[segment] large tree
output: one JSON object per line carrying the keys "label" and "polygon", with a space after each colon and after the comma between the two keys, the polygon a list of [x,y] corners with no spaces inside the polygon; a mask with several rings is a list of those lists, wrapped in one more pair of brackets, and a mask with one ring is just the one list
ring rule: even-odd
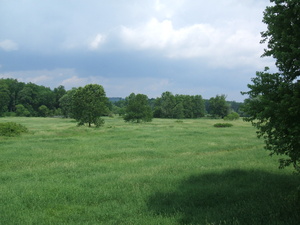
{"label": "large tree", "polygon": [[142,121],[146,122],[150,122],[151,121],[153,116],[151,108],[148,102],[148,98],[147,96],[143,94],[139,94],[135,95],[133,92],[129,97],[126,98],[126,107],[125,111],[124,120],[127,122],[132,121],[132,122],[136,121],[138,123]]}
{"label": "large tree", "polygon": [[215,97],[210,98],[209,103],[209,107],[210,111],[209,113],[214,117],[220,117],[224,118],[229,112],[229,106],[227,102],[226,101],[226,96],[224,95],[218,95]]}
{"label": "large tree", "polygon": [[108,100],[105,93],[104,89],[101,85],[93,84],[89,84],[84,87],[79,87],[76,91],[73,96],[72,103],[72,116],[77,120],[79,125],[84,125],[82,124],[88,123],[89,127],[91,127],[91,124],[95,124],[97,127],[102,125],[104,122],[100,117],[103,115],[108,113]]}
{"label": "large tree", "polygon": [[266,8],[264,15],[263,22],[267,24],[267,31],[262,32],[262,43],[267,43],[267,47],[263,56],[270,56],[275,59],[278,72],[274,73],[270,73],[267,67],[264,72],[257,72],[256,77],[252,79],[253,84],[248,85],[250,90],[243,93],[249,95],[249,98],[245,100],[245,105],[244,110],[249,116],[246,120],[251,122],[258,130],[258,136],[264,137],[266,145],[266,149],[270,150],[272,154],[285,155],[280,161],[281,168],[292,164],[299,172],[300,158],[300,82],[297,80],[300,74],[300,4],[299,0],[270,0],[274,4]]}

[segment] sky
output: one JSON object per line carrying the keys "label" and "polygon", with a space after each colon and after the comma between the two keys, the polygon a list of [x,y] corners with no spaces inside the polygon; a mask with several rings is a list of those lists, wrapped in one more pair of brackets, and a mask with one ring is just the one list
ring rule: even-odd
{"label": "sky", "polygon": [[257,71],[261,71],[267,66],[272,67],[274,61],[270,58],[260,58],[266,45],[260,44],[261,37],[259,33],[268,29],[262,21],[263,12],[270,3],[268,0],[129,0],[19,0],[0,0],[0,78],[13,78],[26,83],[30,82],[52,88],[63,85],[67,90],[88,84],[99,84],[103,86],[108,97],[125,97],[133,93],[145,94],[150,98],[158,97],[167,90],[174,94],[201,95],[205,100],[225,93],[229,101],[242,101],[248,96],[241,96],[240,91],[247,91],[247,86]]}

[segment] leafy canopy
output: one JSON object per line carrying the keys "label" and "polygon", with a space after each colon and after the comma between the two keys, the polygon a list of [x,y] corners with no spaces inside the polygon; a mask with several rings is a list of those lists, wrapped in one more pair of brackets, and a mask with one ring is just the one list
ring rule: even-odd
{"label": "leafy canopy", "polygon": [[97,127],[102,125],[105,122],[100,117],[108,112],[108,107],[107,109],[108,101],[104,89],[101,85],[93,84],[89,84],[84,87],[79,87],[74,94],[72,100],[72,115],[79,123],[79,125],[83,125],[84,123],[88,123],[89,127],[94,123]]}
{"label": "leafy canopy", "polygon": [[126,100],[127,104],[124,117],[125,122],[129,122],[129,121],[133,122],[135,121],[138,123],[142,121],[147,122],[151,122],[153,117],[151,108],[148,103],[148,98],[147,96],[143,94],[139,94],[135,95],[133,92]]}
{"label": "leafy canopy", "polygon": [[226,96],[224,95],[218,95],[215,97],[210,98],[209,102],[210,112],[214,117],[221,117],[223,118],[228,114],[229,110],[229,106],[226,101]]}
{"label": "leafy canopy", "polygon": [[250,91],[242,93],[250,96],[245,101],[244,111],[250,116],[245,120],[251,122],[258,130],[258,136],[264,138],[266,144],[265,148],[271,151],[271,154],[278,154],[288,156],[280,159],[280,167],[282,168],[291,164],[299,171],[300,157],[300,83],[297,79],[300,74],[300,0],[270,0],[275,4],[267,7],[264,13],[264,17],[263,22],[267,24],[267,31],[262,32],[262,43],[268,42],[267,48],[262,56],[271,56],[275,58],[277,67],[280,72],[274,73],[270,73],[268,67],[262,72],[256,72],[256,77],[252,79],[253,84],[248,85]]}

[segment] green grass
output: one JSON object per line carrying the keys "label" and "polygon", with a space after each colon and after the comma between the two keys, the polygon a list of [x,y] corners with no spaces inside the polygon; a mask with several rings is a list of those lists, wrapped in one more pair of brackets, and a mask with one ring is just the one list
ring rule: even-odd
{"label": "green grass", "polygon": [[256,138],[255,128],[241,120],[231,122],[234,126],[224,129],[214,128],[214,123],[223,121],[205,119],[187,120],[155,119],[152,123],[142,124],[124,123],[121,118],[105,118],[105,127],[99,128],[77,127],[75,121],[69,119],[49,118],[0,118],[0,122],[14,122],[22,124],[29,129],[29,133],[16,137],[0,137],[0,224],[211,224],[296,224],[300,221],[299,208],[297,204],[297,188],[300,184],[299,176],[293,174],[292,168],[278,169],[278,157],[269,157],[268,152],[263,149],[263,141]]}

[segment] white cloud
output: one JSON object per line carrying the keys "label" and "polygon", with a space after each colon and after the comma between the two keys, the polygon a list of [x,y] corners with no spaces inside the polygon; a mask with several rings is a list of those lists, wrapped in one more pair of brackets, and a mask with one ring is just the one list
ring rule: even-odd
{"label": "white cloud", "polygon": [[34,83],[48,83],[48,82],[53,80],[54,77],[46,75],[43,75],[39,76],[30,78],[30,81]]}
{"label": "white cloud", "polygon": [[174,17],[179,9],[182,9],[183,5],[187,2],[183,0],[156,0],[153,7],[156,15],[161,17],[162,18],[167,18],[169,19]]}
{"label": "white cloud", "polygon": [[83,86],[87,84],[88,82],[88,78],[80,78],[77,76],[73,76],[70,78],[66,79],[61,82],[62,85],[68,88]]}
{"label": "white cloud", "polygon": [[18,80],[18,81],[27,83],[30,82],[40,85],[53,88],[58,86],[62,83],[59,82],[66,77],[76,76],[76,73],[74,69],[60,68],[59,69],[49,70],[36,70],[18,71],[14,71],[2,73],[0,73],[0,78],[13,78]]}
{"label": "white cloud", "polygon": [[11,40],[7,39],[6,40],[0,41],[0,48],[1,48],[5,51],[14,51],[18,50],[18,44]]}
{"label": "white cloud", "polygon": [[98,34],[97,34],[95,38],[89,43],[89,47],[91,50],[95,50],[97,49],[105,42],[106,38],[104,35]]}
{"label": "white cloud", "polygon": [[143,26],[135,28],[131,28],[123,26],[121,30],[121,35],[125,43],[137,49],[143,50],[148,49],[161,51],[164,56],[172,58],[195,58],[200,57],[206,59],[208,64],[222,66],[230,67],[238,65],[248,65],[259,62],[259,57],[262,53],[262,47],[259,43],[260,39],[260,35],[238,27],[233,27],[234,24],[230,24],[226,27],[218,27],[208,24],[197,24],[175,29],[171,20],[166,20],[160,21],[155,18],[153,18]]}

